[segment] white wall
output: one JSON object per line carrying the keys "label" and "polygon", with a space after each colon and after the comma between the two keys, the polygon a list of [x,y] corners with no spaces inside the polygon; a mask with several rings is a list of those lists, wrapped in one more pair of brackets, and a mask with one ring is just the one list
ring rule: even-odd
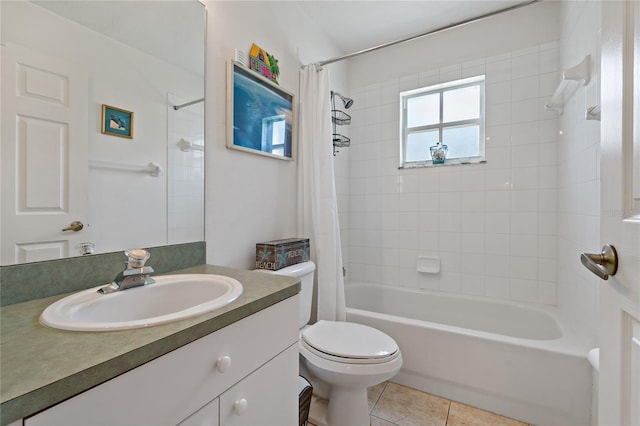
{"label": "white wall", "polygon": [[579,258],[581,252],[600,253],[600,121],[585,121],[584,116],[587,107],[599,105],[600,100],[599,69],[600,53],[599,49],[600,3],[587,1],[573,2],[562,2],[561,65],[563,69],[578,64],[587,54],[591,55],[591,80],[587,86],[573,85],[568,95],[560,122],[561,135],[558,146],[558,306],[581,339],[587,350],[596,345],[598,289],[602,281],[581,265]]}
{"label": "white wall", "polygon": [[[549,305],[556,303],[557,117],[543,108],[558,83],[559,3],[545,2],[474,24],[354,59],[350,65],[351,94],[355,100],[351,135],[349,193],[349,279],[467,294]],[[479,74],[486,74],[486,164],[408,169],[399,169],[399,92]],[[440,257],[442,270],[438,275],[416,272],[417,257],[423,255]]]}
{"label": "white wall", "polygon": [[297,198],[297,162],[275,159],[226,148],[225,134],[226,62],[234,57],[234,47],[248,55],[251,44],[255,43],[277,58],[280,70],[279,85],[298,96],[298,70],[301,65],[339,54],[323,33],[319,32],[311,19],[303,14],[292,2],[230,2],[208,1],[206,5],[208,16],[207,30],[206,117],[206,187],[205,226],[208,263],[244,268],[253,268],[255,264],[255,243],[268,240],[296,236]]}

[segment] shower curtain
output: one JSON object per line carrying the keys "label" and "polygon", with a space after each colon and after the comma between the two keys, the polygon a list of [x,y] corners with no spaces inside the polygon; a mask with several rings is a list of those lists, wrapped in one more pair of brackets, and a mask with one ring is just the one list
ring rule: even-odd
{"label": "shower curtain", "polygon": [[346,317],[342,258],[333,162],[329,76],[327,70],[315,64],[302,66],[300,73],[299,131],[298,150],[298,235],[310,238],[312,249],[311,254],[317,265],[316,277],[317,281],[317,319],[345,321]]}

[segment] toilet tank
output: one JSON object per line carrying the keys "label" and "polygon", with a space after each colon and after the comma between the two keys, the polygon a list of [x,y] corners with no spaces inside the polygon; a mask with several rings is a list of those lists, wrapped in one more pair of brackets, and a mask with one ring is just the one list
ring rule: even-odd
{"label": "toilet tank", "polygon": [[275,271],[261,270],[260,271],[281,275],[299,278],[301,282],[300,301],[299,324],[299,329],[309,323],[310,318],[313,293],[314,275],[316,267],[315,263],[311,261],[307,261],[286,267]]}

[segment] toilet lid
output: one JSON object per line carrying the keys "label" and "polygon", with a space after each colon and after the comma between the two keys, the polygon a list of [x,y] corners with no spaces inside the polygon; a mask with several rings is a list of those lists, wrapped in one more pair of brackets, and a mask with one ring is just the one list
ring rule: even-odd
{"label": "toilet lid", "polygon": [[302,331],[302,341],[315,350],[330,356],[355,360],[376,360],[380,361],[390,357],[394,358],[398,352],[398,347],[395,341],[389,336],[375,328],[355,323],[322,320]]}

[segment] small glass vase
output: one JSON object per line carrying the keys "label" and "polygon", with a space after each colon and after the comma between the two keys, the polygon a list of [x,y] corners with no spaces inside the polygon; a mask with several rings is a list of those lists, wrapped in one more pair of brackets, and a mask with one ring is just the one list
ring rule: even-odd
{"label": "small glass vase", "polygon": [[447,153],[448,149],[447,145],[444,145],[439,142],[438,144],[430,147],[430,152],[433,164],[441,164],[445,163]]}

